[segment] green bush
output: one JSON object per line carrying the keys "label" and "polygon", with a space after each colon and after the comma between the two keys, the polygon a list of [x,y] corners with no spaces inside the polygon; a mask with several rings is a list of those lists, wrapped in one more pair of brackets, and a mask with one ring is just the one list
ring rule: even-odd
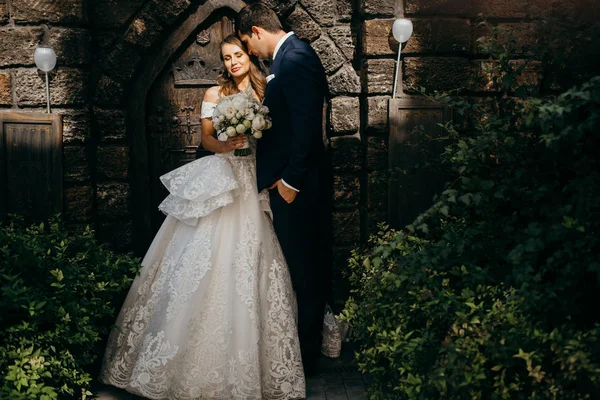
{"label": "green bush", "polygon": [[519,86],[518,79],[523,68],[510,64],[504,55],[495,74],[500,94],[491,111],[482,110],[482,106],[440,94],[437,99],[461,108],[460,113],[472,118],[476,110],[480,116],[473,130],[460,130],[455,121],[444,125],[448,145],[441,159],[454,176],[435,204],[402,231],[389,230],[382,224],[379,234],[372,236],[366,249],[353,251],[348,272],[353,292],[343,313],[358,346],[357,357],[361,370],[373,376],[369,391],[371,399],[600,399],[600,323],[597,311],[600,293],[600,76],[551,99],[534,98],[536,88]]}
{"label": "green bush", "polygon": [[92,376],[97,370],[103,351],[104,340],[114,322],[115,312],[139,268],[139,260],[128,256],[120,256],[96,243],[93,233],[89,228],[79,235],[65,230],[58,218],[33,226],[26,226],[22,219],[16,218],[0,226],[0,398],[13,400],[28,399],[50,399],[85,398],[91,394],[89,390]]}

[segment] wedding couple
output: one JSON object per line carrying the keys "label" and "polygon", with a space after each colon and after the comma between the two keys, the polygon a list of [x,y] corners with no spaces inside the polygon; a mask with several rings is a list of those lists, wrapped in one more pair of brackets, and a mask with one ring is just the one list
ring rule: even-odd
{"label": "wedding couple", "polygon": [[[329,171],[322,136],[322,108],[327,88],[325,72],[318,57],[311,47],[292,33],[285,34],[275,13],[259,2],[244,8],[236,18],[237,35],[228,36],[221,45],[221,56],[225,69],[217,86],[207,90],[202,107],[202,145],[216,154],[196,160],[160,177],[171,194],[158,206],[167,216],[143,260],[140,276],[135,279],[116,322],[117,328],[110,336],[100,380],[150,399],[299,399],[305,398],[305,376],[313,372],[320,353],[323,312],[330,281],[327,222],[331,219]],[[211,118],[220,97],[248,91],[269,108],[272,126],[260,140],[250,139],[253,155],[238,157],[232,153],[243,146],[247,136],[216,135]],[[261,71],[257,58],[273,59],[268,80]]]}

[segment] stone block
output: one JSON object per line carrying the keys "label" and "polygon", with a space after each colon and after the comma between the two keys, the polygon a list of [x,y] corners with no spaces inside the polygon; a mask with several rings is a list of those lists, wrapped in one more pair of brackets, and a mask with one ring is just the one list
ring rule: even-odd
{"label": "stone block", "polygon": [[122,85],[118,82],[114,80],[107,76],[103,75],[100,79],[97,85],[94,97],[95,104],[103,106],[113,106],[120,105],[122,102],[124,94],[124,90]]}
{"label": "stone block", "polygon": [[9,73],[4,72],[0,72],[0,105],[12,105],[12,96],[11,79]]}
{"label": "stone block", "polygon": [[396,63],[394,59],[367,59],[362,71],[363,85],[369,94],[391,94],[393,90]]}
{"label": "stone block", "polygon": [[70,29],[54,28],[50,30],[50,46],[54,48],[56,54],[61,66],[71,66],[76,65],[89,64],[90,60],[90,52],[91,44],[89,31],[81,29]]}
{"label": "stone block", "polygon": [[498,91],[493,80],[495,64],[487,59],[485,60],[471,60],[471,67],[473,75],[469,83],[469,89],[478,92],[493,92]]}
{"label": "stone block", "polygon": [[124,179],[128,178],[129,155],[129,151],[128,147],[116,146],[99,146],[97,150],[97,168],[99,177],[107,179]]}
{"label": "stone block", "polygon": [[176,22],[178,18],[191,4],[191,0],[172,0],[168,1],[158,0],[152,0],[147,7],[148,14],[152,16],[164,26],[169,26]]}
{"label": "stone block", "polygon": [[354,175],[335,175],[333,179],[333,204],[336,209],[343,208],[357,208],[360,200],[360,182],[358,176]]}
{"label": "stone block", "polygon": [[343,22],[348,22],[352,20],[353,9],[352,0],[336,0],[337,11],[337,15],[338,21]]}
{"label": "stone block", "polygon": [[63,148],[63,176],[65,182],[82,182],[88,180],[90,177],[90,172],[88,159],[86,150],[83,146],[75,147],[68,146]]}
{"label": "stone block", "polygon": [[[413,19],[414,32],[411,38],[404,46],[401,52],[405,53],[464,52],[471,52],[471,25],[470,21],[466,19],[450,18],[437,18],[435,19]],[[397,41],[393,50],[397,52]]]}
{"label": "stone block", "polygon": [[95,39],[100,47],[104,52],[108,53],[113,46],[115,46],[116,41],[123,35],[113,31],[100,31],[95,34]]}
{"label": "stone block", "polygon": [[102,142],[123,142],[126,138],[126,124],[124,112],[120,110],[105,110],[100,108],[94,107],[95,131]]}
{"label": "stone block", "polygon": [[360,214],[358,210],[354,211],[348,212],[337,211],[333,213],[333,224],[334,228],[333,239],[335,245],[351,245],[360,242]]}
{"label": "stone block", "polygon": [[361,167],[361,142],[360,135],[358,134],[344,136],[332,137],[330,141],[332,157],[332,163],[335,171],[344,171],[348,172],[359,171]]}
{"label": "stone block", "polygon": [[[90,22],[95,27],[99,29],[122,28],[125,23],[132,18],[134,14],[138,12],[145,0],[119,0],[117,7],[115,2],[109,1],[95,1],[89,2],[90,11],[90,15],[94,15]],[[163,3],[167,4],[172,2],[166,2],[162,1],[159,3]]]}
{"label": "stone block", "polygon": [[127,251],[131,250],[132,242],[132,221],[125,219],[120,219],[118,220],[102,222],[97,231],[97,235],[100,241],[107,244],[112,248],[118,251]]}
{"label": "stone block", "polygon": [[424,15],[431,16],[429,15],[448,16],[466,16],[473,15],[472,10],[472,0],[405,0],[404,6],[405,16],[411,16],[415,15],[419,16]]}
{"label": "stone block", "polygon": [[90,138],[90,127],[91,123],[89,110],[85,109],[58,109],[54,108],[52,112],[62,114],[63,118],[63,144],[68,145],[85,144]]}
{"label": "stone block", "polygon": [[119,183],[112,182],[108,183],[99,183],[97,186],[97,192],[98,216],[112,218],[125,216],[128,214],[130,193],[130,188],[128,183]]}
{"label": "stone block", "polygon": [[319,57],[327,74],[330,74],[339,68],[345,61],[345,57],[332,41],[326,37],[322,36],[311,44],[313,48]]}
{"label": "stone block", "polygon": [[525,18],[527,15],[526,11],[527,1],[521,0],[488,0],[484,1],[474,1],[472,5],[472,16],[477,16],[481,13],[484,18]]}
{"label": "stone block", "polygon": [[360,78],[350,64],[346,64],[333,75],[328,78],[329,88],[331,95],[335,95],[356,94],[360,93]]}
{"label": "stone block", "polygon": [[0,0],[0,24],[6,24],[9,20],[9,12],[7,2],[7,0]]}
{"label": "stone block", "polygon": [[133,75],[138,64],[142,57],[142,52],[140,48],[130,43],[123,42],[116,45],[108,56],[105,65],[105,71],[113,74],[124,81],[128,81]]}
{"label": "stone block", "polygon": [[295,7],[299,0],[261,0],[265,5],[275,11],[280,18],[283,16],[288,14],[290,10],[291,10]]}
{"label": "stone block", "polygon": [[304,6],[307,11],[317,22],[321,26],[330,27],[328,26],[333,26],[336,18],[336,7],[335,0],[301,0],[300,3]]}
{"label": "stone block", "polygon": [[460,88],[468,87],[472,78],[472,70],[470,61],[465,58],[455,57],[434,57],[412,58],[406,58],[403,60],[404,68],[403,78],[405,87],[424,87],[428,90],[450,90]]}
{"label": "stone block", "polygon": [[333,27],[329,30],[329,34],[332,39],[337,46],[342,52],[348,60],[352,61],[354,58],[356,38],[353,34],[349,25],[345,26],[337,26]]}
{"label": "stone block", "polygon": [[368,176],[367,195],[368,210],[376,209],[379,210],[383,210],[387,209],[388,199],[388,192],[389,178],[386,174],[386,171],[378,171],[370,173]]}
{"label": "stone block", "polygon": [[33,27],[5,27],[0,29],[0,67],[13,66],[31,66],[35,65],[33,57],[35,49],[42,39],[43,31],[41,28]]}
{"label": "stone block", "polygon": [[395,0],[363,0],[360,2],[361,6],[361,13],[366,16],[387,16],[392,17],[396,16],[399,11],[401,11],[397,9],[403,4]]}
{"label": "stone block", "polygon": [[83,222],[91,220],[93,214],[94,200],[93,187],[85,185],[87,186],[78,186],[68,187],[64,189],[65,219],[70,222],[77,221]]}
{"label": "stone block", "polygon": [[[487,60],[475,60],[471,61],[472,75],[468,88],[473,91],[484,92],[496,92],[500,89],[494,84],[493,77],[498,75],[495,71],[497,65],[495,62]],[[516,83],[519,86],[525,85],[532,86],[539,86],[543,77],[543,68],[540,62],[530,62],[523,70],[517,78]],[[517,69],[526,62],[523,60],[511,60],[512,68]]]}
{"label": "stone block", "polygon": [[289,26],[289,29],[293,31],[297,36],[310,42],[312,42],[318,38],[321,34],[321,27],[314,21],[310,15],[299,6],[297,6],[286,20]]}
{"label": "stone block", "polygon": [[390,96],[376,96],[367,98],[367,134],[388,133],[388,118],[389,102]]}
{"label": "stone block", "polygon": [[[57,106],[78,105],[85,104],[87,96],[88,73],[79,69],[69,68],[60,68],[50,73],[50,100],[51,106]],[[19,69],[14,72],[16,92],[16,99],[19,106],[42,106],[46,105],[46,99],[45,78],[42,72],[36,69]]]}
{"label": "stone block", "polygon": [[124,40],[128,43],[144,48],[150,47],[161,33],[163,29],[161,25],[154,19],[147,14],[143,14],[132,21],[125,33]]}
{"label": "stone block", "polygon": [[334,135],[337,135],[345,133],[356,133],[360,128],[360,108],[359,99],[354,97],[336,97],[331,100],[331,116],[330,120],[331,124],[331,130]]}
{"label": "stone block", "polygon": [[370,171],[382,171],[388,169],[388,143],[387,136],[371,136],[367,138],[367,150],[366,159],[367,169]]}
{"label": "stone block", "polygon": [[364,21],[362,28],[362,46],[363,52],[366,56],[389,55],[397,55],[398,43],[393,37],[391,30],[394,20],[392,19],[375,19]]}
{"label": "stone block", "polygon": [[[514,48],[511,54],[512,57],[531,54],[535,48],[539,39],[539,35],[537,31],[537,24],[529,22],[516,22],[514,23],[500,23],[496,25],[499,30],[500,40],[504,42],[514,41]],[[491,25],[478,25],[473,28],[473,41],[475,44],[477,40],[484,37],[490,37],[492,34]],[[474,48],[475,52],[481,53],[481,48]]]}
{"label": "stone block", "polygon": [[553,2],[549,0],[528,0],[527,14],[529,18],[536,19],[547,19],[548,14],[552,11],[552,15],[562,18],[569,18],[566,20],[573,20],[586,25],[596,24],[600,19],[600,3],[596,0],[583,0],[569,1]]}
{"label": "stone block", "polygon": [[11,0],[11,13],[16,24],[23,23],[30,24],[34,23],[47,22],[54,24],[85,24],[87,20],[83,7],[84,2],[80,0],[42,0],[38,1],[30,0]]}
{"label": "stone block", "polygon": [[[539,87],[542,81],[544,69],[542,63],[537,61],[530,61],[525,67],[521,74],[517,78],[517,86],[534,86]],[[515,60],[513,62],[516,69],[526,61],[523,60]]]}

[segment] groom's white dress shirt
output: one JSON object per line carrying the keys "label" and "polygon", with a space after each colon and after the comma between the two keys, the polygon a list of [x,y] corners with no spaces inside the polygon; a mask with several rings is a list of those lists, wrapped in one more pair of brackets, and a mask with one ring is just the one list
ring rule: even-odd
{"label": "groom's white dress shirt", "polygon": [[[290,31],[283,37],[279,40],[274,50],[272,58],[272,61],[274,61],[277,54],[279,50],[282,45],[290,36],[294,34],[294,32]],[[282,183],[287,187],[297,192],[299,192],[300,191],[287,183],[282,178]],[[269,77],[274,78],[274,76],[270,75],[269,76]],[[270,81],[270,79],[267,80]]]}

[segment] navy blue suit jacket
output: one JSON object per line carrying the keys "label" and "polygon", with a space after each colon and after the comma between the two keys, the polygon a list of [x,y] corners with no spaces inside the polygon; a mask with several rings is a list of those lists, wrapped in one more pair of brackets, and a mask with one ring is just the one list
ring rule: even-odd
{"label": "navy blue suit jacket", "polygon": [[282,178],[285,182],[304,193],[305,198],[309,191],[319,191],[320,179],[320,170],[325,154],[325,149],[322,136],[323,106],[327,90],[326,74],[318,56],[309,44],[301,40],[296,35],[292,35],[280,46],[269,72],[275,76],[268,82],[263,104],[269,108],[273,124],[271,129],[265,131],[263,137],[257,141],[257,172],[258,190],[260,191]]}

